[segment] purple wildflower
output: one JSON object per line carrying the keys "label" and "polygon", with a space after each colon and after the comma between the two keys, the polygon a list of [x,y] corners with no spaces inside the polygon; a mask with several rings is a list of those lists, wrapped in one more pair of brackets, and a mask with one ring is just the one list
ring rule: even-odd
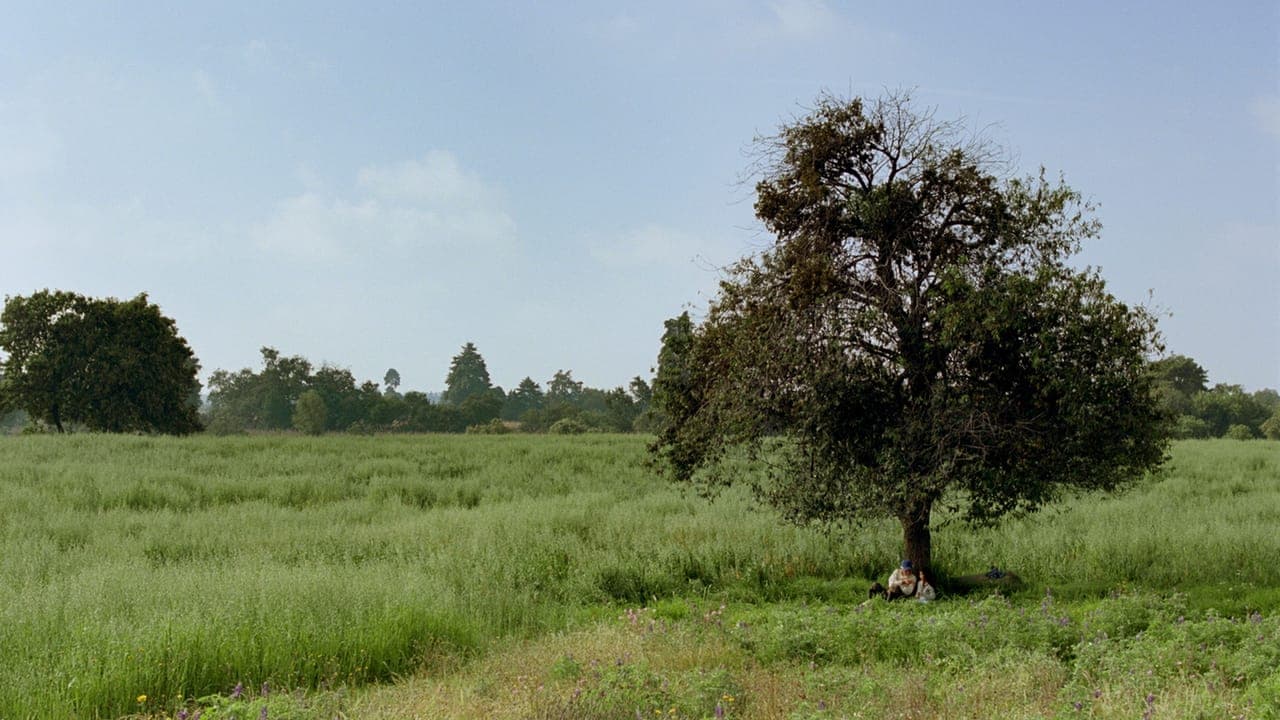
{"label": "purple wildflower", "polygon": [[264,705],[261,709],[259,716],[259,720],[268,720],[268,708]]}
{"label": "purple wildflower", "polygon": [[1081,701],[1076,701],[1072,704],[1075,711],[1079,712],[1083,709],[1083,705]]}
{"label": "purple wildflower", "polygon": [[184,708],[180,709],[176,715],[176,720],[188,720],[188,711]]}
{"label": "purple wildflower", "polygon": [[261,696],[264,697],[268,696],[270,691],[269,684],[268,682],[263,682],[260,693]]}
{"label": "purple wildflower", "polygon": [[718,720],[723,720],[725,712],[722,704],[717,703],[714,710],[714,717]]}
{"label": "purple wildflower", "polygon": [[238,682],[231,692],[230,697],[233,699],[240,699],[243,695],[244,688],[242,683]]}

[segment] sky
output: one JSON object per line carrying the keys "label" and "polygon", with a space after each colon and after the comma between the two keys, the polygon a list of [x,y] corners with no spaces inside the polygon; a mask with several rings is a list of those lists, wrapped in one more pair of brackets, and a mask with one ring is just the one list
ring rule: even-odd
{"label": "sky", "polygon": [[651,373],[666,319],[688,309],[697,318],[713,297],[724,266],[771,241],[752,214],[754,141],[802,115],[824,91],[848,98],[909,89],[918,105],[982,131],[1009,152],[1021,174],[1060,175],[1095,204],[1104,229],[1073,262],[1098,268],[1118,299],[1156,309],[1167,350],[1196,358],[1214,382],[1280,388],[1280,6],[1273,2],[1168,3],[884,2],[691,0],[629,4],[548,2],[373,2],[5,2],[0,32],[0,295],[25,295],[46,288],[127,299],[144,291],[177,325],[208,373],[259,366],[261,346],[350,369],[358,379],[379,381],[394,366],[408,389],[438,391],[462,344],[475,342],[495,383],[511,389],[526,375],[543,384],[562,368],[590,386],[608,388]]}

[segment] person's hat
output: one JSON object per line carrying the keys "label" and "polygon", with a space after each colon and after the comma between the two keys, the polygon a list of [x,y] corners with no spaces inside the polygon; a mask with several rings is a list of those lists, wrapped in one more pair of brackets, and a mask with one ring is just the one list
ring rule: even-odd
{"label": "person's hat", "polygon": [[913,569],[912,561],[908,560],[903,560],[900,565],[901,569],[909,570]]}

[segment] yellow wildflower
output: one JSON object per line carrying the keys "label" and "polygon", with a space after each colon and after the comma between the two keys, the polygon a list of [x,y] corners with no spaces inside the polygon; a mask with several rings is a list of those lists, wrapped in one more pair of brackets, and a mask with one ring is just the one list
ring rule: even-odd
{"label": "yellow wildflower", "polygon": [[137,702],[140,704],[145,703],[147,700],[147,696],[146,694],[142,694],[137,697]]}

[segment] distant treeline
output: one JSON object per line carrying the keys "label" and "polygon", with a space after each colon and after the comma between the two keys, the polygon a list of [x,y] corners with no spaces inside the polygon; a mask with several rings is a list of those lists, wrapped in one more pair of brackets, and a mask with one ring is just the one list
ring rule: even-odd
{"label": "distant treeline", "polygon": [[[68,292],[47,290],[6,299],[0,321],[0,435],[22,431],[71,430],[186,434],[203,428],[215,433],[296,430],[308,433],[341,432],[614,432],[653,432],[666,421],[660,410],[678,382],[657,383],[662,401],[654,403],[654,382],[635,376],[626,388],[596,389],[574,379],[570,370],[560,370],[543,385],[527,377],[509,391],[492,384],[483,358],[471,342],[454,357],[440,397],[400,389],[400,372],[388,368],[381,382],[358,382],[349,370],[325,364],[317,368],[301,356],[285,356],[272,347],[263,348],[261,369],[215,370],[209,381],[207,401],[201,402],[198,361],[170,319],[143,294],[129,300],[91,298]],[[1247,393],[1240,385],[1209,384],[1206,370],[1188,356],[1172,355],[1149,365],[1176,438],[1280,438],[1280,394],[1270,388]],[[693,329],[686,318],[668,321],[659,356],[658,378],[681,375],[682,349]]]}
{"label": "distant treeline", "polygon": [[573,378],[571,370],[560,370],[543,386],[528,376],[509,392],[492,384],[484,360],[473,343],[467,343],[452,361],[443,392],[436,401],[422,391],[401,391],[399,371],[388,368],[381,386],[375,381],[358,382],[348,369],[327,365],[316,368],[302,356],[284,356],[275,348],[263,347],[261,369],[217,370],[210,377],[203,415],[207,430],[220,434],[294,429],[313,434],[328,432],[472,432],[495,433],[512,431],[570,433],[594,431],[617,432],[648,431],[655,421],[650,383],[636,376],[627,388],[601,389],[588,387]]}
{"label": "distant treeline", "polygon": [[1162,401],[1174,418],[1173,435],[1179,438],[1229,437],[1243,440],[1263,437],[1280,440],[1280,394],[1271,388],[1248,393],[1239,385],[1218,383],[1209,388],[1206,370],[1188,356],[1174,355],[1151,363],[1152,370],[1157,379],[1156,385]]}

